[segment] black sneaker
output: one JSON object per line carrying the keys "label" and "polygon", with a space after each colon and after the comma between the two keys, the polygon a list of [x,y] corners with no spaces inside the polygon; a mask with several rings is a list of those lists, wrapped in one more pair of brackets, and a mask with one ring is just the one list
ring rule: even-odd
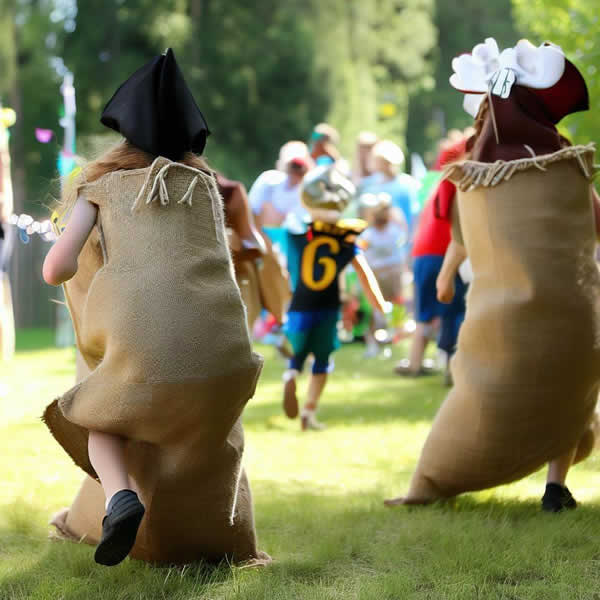
{"label": "black sneaker", "polygon": [[549,512],[559,512],[565,508],[569,509],[573,509],[577,507],[576,501],[573,497],[568,488],[556,483],[548,483],[542,500],[542,510]]}
{"label": "black sneaker", "polygon": [[138,529],[144,514],[145,510],[136,493],[131,490],[121,490],[112,497],[107,508],[107,513],[102,522],[102,538],[96,549],[94,558],[97,563],[107,566],[113,566],[121,562],[129,553],[134,545]]}

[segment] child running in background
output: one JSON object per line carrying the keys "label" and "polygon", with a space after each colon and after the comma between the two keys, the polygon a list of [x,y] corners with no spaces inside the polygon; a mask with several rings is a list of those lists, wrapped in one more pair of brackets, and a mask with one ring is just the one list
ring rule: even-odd
{"label": "child running in background", "polygon": [[355,191],[353,184],[333,167],[317,167],[306,176],[303,184],[302,201],[311,214],[312,220],[302,232],[288,232],[288,266],[294,290],[285,328],[286,334],[293,348],[293,356],[284,375],[284,411],[289,418],[295,418],[299,411],[296,389],[296,380],[309,354],[313,354],[314,358],[307,399],[301,415],[301,427],[303,431],[310,429],[318,430],[324,428],[315,415],[329,373],[334,368],[330,356],[339,346],[337,331],[341,303],[338,280],[340,272],[351,263],[371,304],[380,312],[389,312],[389,305],[385,302],[374,275],[356,244],[357,237],[367,225],[359,219],[340,220],[340,214],[348,205]]}
{"label": "child running in background", "polygon": [[[408,251],[408,226],[401,211],[396,210],[396,214],[392,213],[393,209],[391,196],[383,191],[377,194],[364,194],[360,197],[361,205],[367,209],[369,226],[361,235],[358,242],[365,255],[367,262],[374,273],[385,300],[391,303],[401,311],[400,307],[403,303],[402,286],[402,277]],[[379,346],[372,332],[379,329],[387,329],[388,325],[387,319],[380,313],[376,312],[373,316],[365,357],[372,357],[378,354]]]}
{"label": "child running in background", "polygon": [[376,195],[364,194],[361,198],[361,202],[368,203],[371,208],[369,227],[361,234],[359,244],[364,251],[367,262],[375,275],[385,300],[394,303],[402,303],[402,272],[406,257],[406,245],[408,241],[408,227],[402,213],[393,221],[392,216],[392,203],[391,196],[384,191]]}

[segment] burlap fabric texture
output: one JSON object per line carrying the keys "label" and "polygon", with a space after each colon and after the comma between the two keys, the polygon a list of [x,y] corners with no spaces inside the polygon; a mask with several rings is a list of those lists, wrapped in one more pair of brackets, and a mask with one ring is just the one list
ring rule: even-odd
{"label": "burlap fabric texture", "polygon": [[[87,453],[88,430],[104,431],[126,437],[128,470],[147,509],[131,557],[158,563],[185,563],[202,559],[268,562],[268,557],[257,550],[250,490],[241,462],[243,450],[242,409],[253,394],[263,359],[251,351],[243,304],[234,278],[225,236],[221,202],[212,176],[160,157],[147,169],[112,172],[81,190],[87,199],[99,206],[99,224],[80,256],[78,274],[65,285],[65,293],[74,323],[78,348],[91,373],[47,408],[43,418],[57,440],[82,469],[96,478]],[[98,483],[88,478],[71,508],[53,521],[63,536],[97,543],[105,502]]]}
{"label": "burlap fabric texture", "polygon": [[266,252],[250,259],[238,258],[244,254],[242,241],[235,231],[228,229],[229,245],[233,256],[236,279],[247,313],[247,322],[251,331],[263,308],[272,314],[278,323],[282,323],[291,297],[289,276],[282,264],[283,260],[279,252],[269,240],[268,236],[264,236],[267,248]]}
{"label": "burlap fabric texture", "polygon": [[520,479],[574,447],[579,445],[576,460],[584,459],[594,446],[593,417],[600,379],[600,279],[594,259],[595,237],[590,181],[593,174],[594,146],[575,146],[536,158],[490,163],[463,162],[450,167],[446,175],[457,185],[461,233],[475,274],[467,298],[466,317],[458,339],[458,350],[451,366],[455,384],[435,418],[405,500],[418,503],[454,496],[463,492],[488,488]]}

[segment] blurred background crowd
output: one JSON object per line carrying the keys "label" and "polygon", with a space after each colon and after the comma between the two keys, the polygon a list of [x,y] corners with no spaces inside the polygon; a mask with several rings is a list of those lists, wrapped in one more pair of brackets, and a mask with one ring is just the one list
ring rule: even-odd
{"label": "blurred background crowd", "polygon": [[[344,340],[364,342],[367,357],[385,352],[386,345],[414,335],[409,357],[395,368],[399,374],[417,375],[428,370],[422,359],[427,341],[436,338],[445,354],[451,354],[462,312],[460,292],[451,310],[436,305],[434,278],[449,238],[449,224],[443,209],[451,190],[438,186],[444,163],[459,157],[466,127],[471,120],[447,82],[452,68],[448,59],[470,49],[474,42],[493,35],[503,47],[524,34],[533,40],[552,39],[573,57],[585,76],[593,99],[600,91],[595,40],[600,28],[593,4],[578,0],[513,0],[448,2],[444,0],[330,1],[263,0],[250,4],[235,0],[225,3],[211,0],[0,0],[0,101],[9,131],[1,154],[4,172],[11,175],[15,206],[3,209],[4,230],[11,213],[44,219],[59,187],[57,177],[77,168],[78,154],[91,158],[116,140],[104,132],[97,116],[117,85],[155,53],[172,46],[213,132],[207,148],[207,162],[221,174],[221,191],[230,207],[230,225],[238,225],[237,257],[260,263],[261,272],[285,274],[285,232],[305,217],[298,188],[306,172],[315,165],[333,163],[353,180],[358,192],[345,217],[365,219],[369,225],[359,241],[388,301],[395,305],[391,315],[374,314],[360,293],[350,268],[343,274],[344,307],[341,331]],[[69,320],[52,300],[61,300],[60,293],[42,284],[41,263],[48,246],[39,235],[15,240],[14,231],[0,264],[10,275],[16,327],[58,327]],[[275,301],[266,297],[253,317],[255,336],[263,338],[275,332],[281,319]],[[566,120],[572,140],[599,138],[600,120],[594,110]],[[239,268],[241,283],[254,274]]]}

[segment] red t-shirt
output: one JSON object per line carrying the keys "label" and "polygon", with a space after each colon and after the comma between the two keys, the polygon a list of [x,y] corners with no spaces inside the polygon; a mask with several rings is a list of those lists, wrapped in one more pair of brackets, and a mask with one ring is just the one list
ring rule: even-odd
{"label": "red t-shirt", "polygon": [[[456,187],[449,180],[442,180],[428,200],[421,215],[413,243],[412,256],[416,257],[428,255],[444,256],[451,240],[451,210],[456,191]],[[466,141],[462,141],[440,152],[433,169],[440,170],[445,165],[457,159],[464,153]]]}
{"label": "red t-shirt", "polygon": [[436,198],[438,191],[437,189],[426,203],[420,218],[412,249],[412,256],[417,257],[428,255],[444,256],[451,239],[451,226],[449,220],[436,217],[435,211],[436,207]]}

